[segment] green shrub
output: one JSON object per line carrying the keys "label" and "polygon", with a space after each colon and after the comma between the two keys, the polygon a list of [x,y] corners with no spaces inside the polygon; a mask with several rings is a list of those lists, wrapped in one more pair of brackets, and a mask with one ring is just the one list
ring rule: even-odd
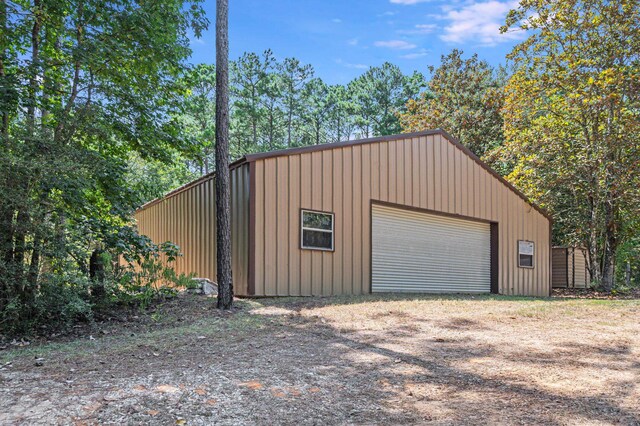
{"label": "green shrub", "polygon": [[93,320],[93,306],[88,297],[89,279],[80,275],[68,275],[44,274],[41,278],[38,288],[25,294],[17,294],[10,298],[0,313],[1,333],[8,336],[30,334],[35,331],[42,333],[64,328],[81,321],[85,322]]}
{"label": "green shrub", "polygon": [[171,266],[180,254],[179,247],[171,242],[166,242],[157,246],[155,250],[143,253],[136,258],[130,258],[125,262],[124,266],[120,265],[114,271],[115,283],[113,297],[121,302],[137,305],[144,309],[154,300],[174,296],[180,288],[190,288],[194,286],[193,275],[177,274]]}
{"label": "green shrub", "polygon": [[[101,252],[100,258],[104,268],[97,277],[91,278],[69,264],[50,262],[47,267],[48,272],[40,274],[35,286],[29,284],[27,279],[17,282],[0,281],[3,290],[0,294],[0,338],[19,335],[41,334],[63,329],[79,322],[91,322],[98,311],[107,311],[123,305],[145,309],[154,302],[175,296],[179,289],[192,287],[194,283],[191,275],[177,274],[172,267],[180,253],[178,245],[168,242],[158,245],[153,244],[148,238],[136,234],[136,239],[133,244],[121,245],[118,250]],[[0,263],[0,280],[6,280],[12,276]]]}

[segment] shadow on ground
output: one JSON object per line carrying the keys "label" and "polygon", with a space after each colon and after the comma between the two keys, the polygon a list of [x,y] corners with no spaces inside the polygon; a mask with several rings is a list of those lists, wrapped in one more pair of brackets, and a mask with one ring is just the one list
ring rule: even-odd
{"label": "shadow on ground", "polygon": [[[178,322],[173,326],[134,335],[122,334],[5,354],[4,359],[13,363],[0,372],[0,407],[0,424],[95,423],[174,424],[182,418],[189,424],[425,424],[496,424],[640,423],[638,382],[640,377],[637,303],[591,305],[578,301],[557,302],[547,299],[445,296],[431,297],[420,296],[400,297],[371,296],[358,298],[270,299],[239,302],[242,309],[232,314],[210,310],[211,315]],[[616,326],[585,324],[582,320],[597,313],[600,319],[617,320]],[[35,356],[44,357],[44,366],[35,367]]]}

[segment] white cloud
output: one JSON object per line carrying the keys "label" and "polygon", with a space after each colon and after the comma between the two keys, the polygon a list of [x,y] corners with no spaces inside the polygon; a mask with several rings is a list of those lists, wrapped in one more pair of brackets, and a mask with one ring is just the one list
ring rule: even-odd
{"label": "white cloud", "polygon": [[504,23],[506,15],[510,9],[516,8],[519,2],[511,0],[505,1],[491,0],[489,1],[475,2],[467,4],[461,8],[455,9],[448,7],[443,8],[444,14],[437,17],[450,22],[444,28],[444,34],[439,37],[444,41],[451,43],[475,42],[482,46],[493,46],[499,43],[522,38],[524,34],[517,32],[500,33],[499,29]]}
{"label": "white cloud", "polygon": [[333,20],[332,18],[332,22],[335,23],[342,23],[342,20],[338,18],[334,18]]}
{"label": "white cloud", "polygon": [[417,24],[419,25],[415,25],[415,28],[420,31],[428,31],[430,32],[437,28],[437,25],[435,24]]}
{"label": "white cloud", "polygon": [[394,4],[411,5],[420,3],[425,2],[430,0],[390,0],[390,2]]}
{"label": "white cloud", "polygon": [[390,40],[386,41],[376,41],[373,46],[401,50],[408,50],[417,47],[416,45],[403,40]]}
{"label": "white cloud", "polygon": [[416,52],[410,53],[403,55],[400,56],[400,58],[405,59],[409,59],[409,60],[422,58],[428,55],[429,51],[425,49],[422,49]]}
{"label": "white cloud", "polygon": [[347,44],[351,46],[357,46],[359,44],[359,40],[358,38],[355,38],[347,40]]}
{"label": "white cloud", "polygon": [[345,62],[341,59],[335,59],[335,62],[348,68],[361,69],[368,69],[369,67],[368,65],[359,63],[351,63]]}
{"label": "white cloud", "polygon": [[399,35],[400,34],[414,34],[418,35],[423,34],[429,34],[433,32],[438,28],[438,24],[417,24],[419,25],[415,25],[413,29],[407,30],[398,30]]}
{"label": "white cloud", "polygon": [[393,16],[397,14],[397,12],[393,11],[387,11],[383,13],[376,15],[379,17]]}

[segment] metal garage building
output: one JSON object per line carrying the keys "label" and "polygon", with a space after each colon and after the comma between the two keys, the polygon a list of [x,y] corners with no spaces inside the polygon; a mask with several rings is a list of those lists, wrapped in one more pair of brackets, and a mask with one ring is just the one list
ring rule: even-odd
{"label": "metal garage building", "polygon": [[[236,293],[244,296],[327,295],[378,292],[435,292],[494,293],[545,296],[549,294],[551,282],[550,218],[451,136],[441,130],[435,130],[247,155],[231,165],[233,270]],[[140,231],[158,242],[170,240],[181,246],[184,254],[175,267],[179,271],[215,280],[215,224],[214,175],[207,175],[144,206],[135,214]]]}

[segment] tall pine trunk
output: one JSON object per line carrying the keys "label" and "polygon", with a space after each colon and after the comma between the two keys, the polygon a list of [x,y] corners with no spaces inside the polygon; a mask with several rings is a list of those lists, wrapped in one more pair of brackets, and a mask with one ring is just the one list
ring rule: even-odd
{"label": "tall pine trunk", "polygon": [[229,98],[228,75],[228,0],[217,0],[216,5],[216,155],[216,183],[217,253],[218,309],[231,309],[233,301],[233,289],[231,263],[230,184],[229,161]]}
{"label": "tall pine trunk", "polygon": [[[5,71],[6,53],[8,44],[7,39],[7,32],[6,28],[7,20],[7,7],[6,0],[0,0],[0,81],[2,85],[8,88],[10,84],[5,84],[6,73]],[[8,147],[9,117],[8,105],[3,105],[1,116],[2,117],[0,125],[0,137],[2,141],[2,145],[0,148]],[[3,97],[7,96],[7,93],[2,92]]]}

